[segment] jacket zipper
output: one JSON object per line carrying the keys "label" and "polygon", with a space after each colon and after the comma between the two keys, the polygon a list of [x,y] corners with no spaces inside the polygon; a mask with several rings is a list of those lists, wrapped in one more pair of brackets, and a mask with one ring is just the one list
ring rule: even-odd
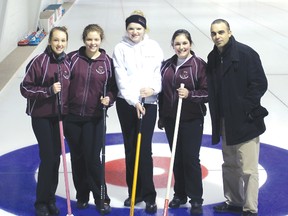
{"label": "jacket zipper", "polygon": [[62,106],[63,108],[62,103],[62,94],[63,88],[62,83],[61,68],[60,64],[58,62],[58,80],[60,83],[62,87],[60,92],[58,93],[59,95],[59,100],[61,113],[63,113]]}
{"label": "jacket zipper", "polygon": [[84,116],[85,112],[86,104],[88,96],[89,86],[90,88],[89,82],[90,84],[89,80],[90,82],[92,64],[90,63],[89,62],[88,70],[88,74],[85,85],[83,99],[82,106],[81,106],[82,108],[81,109],[80,116]]}

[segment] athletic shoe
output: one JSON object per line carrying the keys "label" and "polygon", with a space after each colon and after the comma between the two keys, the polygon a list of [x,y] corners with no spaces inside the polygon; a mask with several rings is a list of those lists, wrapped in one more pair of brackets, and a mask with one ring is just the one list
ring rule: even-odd
{"label": "athletic shoe", "polygon": [[202,206],[202,205],[203,204],[199,203],[194,202],[196,203],[191,203],[191,207],[190,212],[191,215],[199,215],[203,213]]}
{"label": "athletic shoe", "polygon": [[59,215],[60,213],[59,209],[57,208],[54,202],[52,202],[47,205],[50,215]]}
{"label": "athletic shoe", "polygon": [[35,35],[31,38],[28,44],[28,45],[33,46],[37,46],[43,39],[46,35],[46,31],[45,33],[44,29],[41,29],[37,31]]}
{"label": "athletic shoe", "polygon": [[[128,197],[124,202],[124,206],[126,207],[130,207],[131,205],[131,197]],[[135,200],[135,205],[138,203],[142,202],[144,200],[140,197],[136,197]]]}
{"label": "athletic shoe", "polygon": [[44,204],[37,204],[37,206],[35,206],[35,212],[36,216],[49,216],[50,214],[48,209],[46,205]]}
{"label": "athletic shoe", "polygon": [[108,203],[110,205],[111,200],[109,196],[108,195],[107,193],[105,196],[105,203]]}
{"label": "athletic shoe", "polygon": [[101,204],[97,204],[99,205],[96,204],[96,209],[101,213],[101,215],[109,214],[111,212],[111,208],[109,204],[108,203],[104,203],[103,207],[102,209]]}
{"label": "athletic shoe", "polygon": [[173,198],[169,203],[169,207],[172,208],[179,208],[180,206],[181,205],[186,204],[187,200],[187,197],[186,197],[182,199],[178,198],[180,197],[174,196]]}
{"label": "athletic shoe", "polygon": [[157,212],[157,205],[154,201],[154,203],[146,202],[145,212],[149,214],[153,214]]}
{"label": "athletic shoe", "polygon": [[78,209],[84,209],[88,208],[88,202],[83,201],[85,202],[83,202],[78,200],[76,206]]}
{"label": "athletic shoe", "polygon": [[35,36],[36,32],[32,32],[28,33],[25,37],[18,41],[18,46],[24,46],[28,45],[31,39]]}
{"label": "athletic shoe", "polygon": [[213,207],[214,211],[220,213],[242,213],[243,209],[242,207],[229,205],[225,202],[221,204]]}

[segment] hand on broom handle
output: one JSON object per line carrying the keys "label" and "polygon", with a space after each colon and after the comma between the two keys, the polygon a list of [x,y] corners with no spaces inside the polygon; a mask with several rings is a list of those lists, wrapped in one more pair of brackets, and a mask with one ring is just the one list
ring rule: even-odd
{"label": "hand on broom handle", "polygon": [[[58,113],[59,123],[60,139],[61,143],[61,147],[63,164],[64,174],[65,185],[67,204],[67,216],[73,216],[71,208],[70,193],[69,188],[68,173],[67,168],[66,155],[64,139],[63,125],[61,111],[61,99],[59,93],[59,92],[56,94],[57,100]],[[58,74],[56,71],[54,74],[54,81],[57,82],[58,82]]]}
{"label": "hand on broom handle", "polygon": [[[167,216],[168,214],[168,210],[170,191],[173,173],[173,169],[175,156],[177,142],[179,125],[181,112],[182,104],[182,98],[180,97],[179,96],[178,103],[176,117],[174,131],[173,139],[171,156],[170,160],[170,164],[169,169],[167,186],[166,193],[165,201],[164,205],[163,216]],[[184,84],[182,82],[180,85],[180,88],[184,88]]]}
{"label": "hand on broom handle", "polygon": [[[134,216],[134,210],[136,193],[137,181],[138,175],[139,161],[140,157],[140,153],[142,133],[142,125],[143,115],[144,114],[140,113],[139,123],[139,127],[137,139],[136,152],[135,159],[134,172],[132,190],[131,200],[130,209],[130,216]],[[143,96],[141,103],[142,106],[144,106],[145,99]]]}

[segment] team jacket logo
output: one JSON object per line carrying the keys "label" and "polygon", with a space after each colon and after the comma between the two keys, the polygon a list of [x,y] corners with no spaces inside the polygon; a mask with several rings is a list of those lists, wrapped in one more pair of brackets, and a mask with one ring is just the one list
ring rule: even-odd
{"label": "team jacket logo", "polygon": [[105,71],[103,67],[104,66],[98,66],[100,67],[96,68],[96,72],[99,74],[103,74]]}
{"label": "team jacket logo", "polygon": [[66,79],[69,79],[70,77],[70,72],[69,72],[65,70],[63,73],[63,77]]}
{"label": "team jacket logo", "polygon": [[180,78],[183,79],[188,79],[189,76],[187,71],[183,70],[185,71],[181,71],[180,74]]}

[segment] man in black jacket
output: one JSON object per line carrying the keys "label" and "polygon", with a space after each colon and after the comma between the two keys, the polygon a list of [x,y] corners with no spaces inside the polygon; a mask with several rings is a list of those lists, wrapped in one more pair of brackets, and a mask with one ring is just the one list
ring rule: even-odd
{"label": "man in black jacket", "polygon": [[258,215],[258,189],[259,185],[258,168],[259,154],[260,144],[259,137],[266,129],[264,122],[264,117],[269,114],[266,109],[260,105],[260,101],[267,89],[267,80],[258,54],[251,48],[244,44],[237,42],[233,36],[228,21],[221,19],[217,19],[211,23],[211,37],[215,45],[213,49],[208,56],[208,65],[207,72],[209,103],[210,112],[212,124],[212,144],[216,144],[220,142],[220,136],[222,139],[222,149],[224,162],[222,166],[224,195],[227,200],[224,203],[214,207],[214,211],[219,212],[231,212],[242,213],[243,216]]}

